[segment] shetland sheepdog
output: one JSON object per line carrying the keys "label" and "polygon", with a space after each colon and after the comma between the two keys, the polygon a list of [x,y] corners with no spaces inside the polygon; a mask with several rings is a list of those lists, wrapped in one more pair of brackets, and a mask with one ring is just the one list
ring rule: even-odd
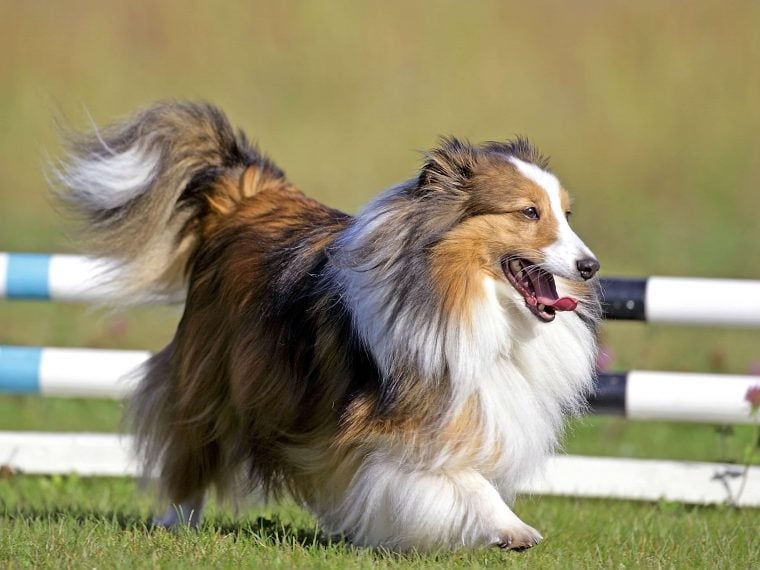
{"label": "shetland sheepdog", "polygon": [[425,154],[418,174],[382,193],[354,217],[308,198],[213,105],[171,101],[152,106],[115,125],[68,137],[68,156],[57,169],[57,197],[83,221],[91,254],[109,256],[120,262],[112,280],[119,288],[119,302],[127,304],[184,300],[184,312],[172,341],[146,363],[130,407],[137,447],[147,472],[157,474],[159,489],[170,507],[156,522],[162,526],[198,525],[206,495],[212,488],[228,498],[255,491],[271,496],[289,494],[313,513],[326,533],[343,536],[354,544],[401,550],[431,550],[491,545],[518,550],[536,545],[543,537],[509,508],[520,483],[537,471],[558,442],[566,415],[581,412],[593,378],[600,307],[595,276],[600,264],[569,225],[570,198],[535,147],[524,138],[476,145],[450,137]]}

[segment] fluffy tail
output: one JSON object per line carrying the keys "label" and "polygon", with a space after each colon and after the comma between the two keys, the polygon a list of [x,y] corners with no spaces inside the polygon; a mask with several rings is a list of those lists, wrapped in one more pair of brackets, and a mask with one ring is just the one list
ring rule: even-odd
{"label": "fluffy tail", "polygon": [[55,192],[65,209],[82,219],[85,248],[89,254],[114,258],[119,269],[106,277],[112,282],[115,301],[120,305],[183,299],[186,288],[186,279],[193,256],[202,240],[221,218],[235,210],[237,203],[267,186],[286,184],[284,173],[249,144],[243,132],[235,132],[222,112],[211,105],[182,102],[163,102],[137,113],[124,121],[84,135],[76,134],[68,137],[69,155],[54,173],[61,186]]}

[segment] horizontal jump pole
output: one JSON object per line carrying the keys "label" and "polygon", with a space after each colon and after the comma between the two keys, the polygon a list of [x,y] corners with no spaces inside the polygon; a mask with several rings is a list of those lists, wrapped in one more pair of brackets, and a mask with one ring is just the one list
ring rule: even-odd
{"label": "horizontal jump pole", "polygon": [[[622,415],[630,419],[729,424],[751,423],[749,404],[744,398],[749,387],[760,384],[760,377],[752,376],[639,371],[600,373],[596,381],[596,392],[588,401],[594,413]],[[0,393],[21,393],[51,396],[119,399],[129,394],[134,388],[137,375],[131,374],[151,356],[147,351],[0,346]]]}
{"label": "horizontal jump pole", "polygon": [[[676,501],[693,504],[731,504],[737,506],[760,507],[760,467],[754,466],[748,469],[743,491],[739,493],[744,475],[742,467],[728,464],[558,455],[550,458],[544,474],[525,484],[520,489],[522,493],[656,501],[661,500]],[[40,475],[77,473],[82,476],[139,476],[140,472],[132,450],[132,438],[127,435],[84,433],[0,432],[0,464],[15,472]]]}
{"label": "horizontal jump pole", "polygon": [[649,420],[725,424],[745,424],[752,423],[750,403],[744,399],[750,386],[760,385],[760,376],[650,371],[629,371],[625,372],[601,372],[597,378],[595,393],[588,399],[593,413],[619,415],[634,420]]}
{"label": "horizontal jump pole", "polygon": [[114,263],[106,259],[94,258],[79,255],[28,253],[8,253],[0,252],[0,298],[34,300],[43,300],[67,302],[98,303],[114,299],[113,287],[106,277],[114,267]]}
{"label": "horizontal jump pole", "polygon": [[35,394],[47,396],[121,399],[134,389],[136,378],[130,376],[130,372],[137,370],[152,354],[146,351],[69,348],[49,348],[0,345],[0,393]]}
{"label": "horizontal jump pole", "polygon": [[605,318],[615,320],[639,320],[655,323],[689,325],[747,327],[760,327],[760,280],[714,279],[652,276],[647,278],[600,278]]}
{"label": "horizontal jump pole", "polygon": [[[657,323],[716,326],[760,327],[760,280],[743,280],[667,277],[652,277],[644,278],[600,278],[605,317],[609,319],[639,320]],[[114,265],[108,260],[74,255],[26,253],[0,253],[0,298],[46,300],[68,302],[103,303],[115,298],[113,287],[106,277]]]}

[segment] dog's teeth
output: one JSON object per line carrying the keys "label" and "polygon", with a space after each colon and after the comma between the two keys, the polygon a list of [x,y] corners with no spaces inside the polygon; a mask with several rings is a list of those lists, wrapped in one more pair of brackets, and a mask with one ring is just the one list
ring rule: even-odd
{"label": "dog's teeth", "polygon": [[510,267],[513,272],[513,273],[517,274],[521,271],[522,267],[522,265],[518,260],[514,260],[510,262]]}
{"label": "dog's teeth", "polygon": [[543,304],[538,304],[538,308],[540,311],[544,311],[545,309],[545,305]]}

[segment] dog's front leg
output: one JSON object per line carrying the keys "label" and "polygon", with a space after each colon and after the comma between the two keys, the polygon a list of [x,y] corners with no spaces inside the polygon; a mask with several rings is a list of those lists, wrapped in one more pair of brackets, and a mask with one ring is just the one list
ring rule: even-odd
{"label": "dog's front leg", "polygon": [[520,550],[532,547],[542,539],[539,532],[524,523],[505,503],[494,486],[474,469],[460,469],[428,471],[409,466],[390,458],[380,458],[376,456],[365,463],[357,472],[339,507],[322,517],[326,526],[346,535],[355,543],[404,550],[432,550],[440,548],[474,547],[489,544],[512,550]]}

